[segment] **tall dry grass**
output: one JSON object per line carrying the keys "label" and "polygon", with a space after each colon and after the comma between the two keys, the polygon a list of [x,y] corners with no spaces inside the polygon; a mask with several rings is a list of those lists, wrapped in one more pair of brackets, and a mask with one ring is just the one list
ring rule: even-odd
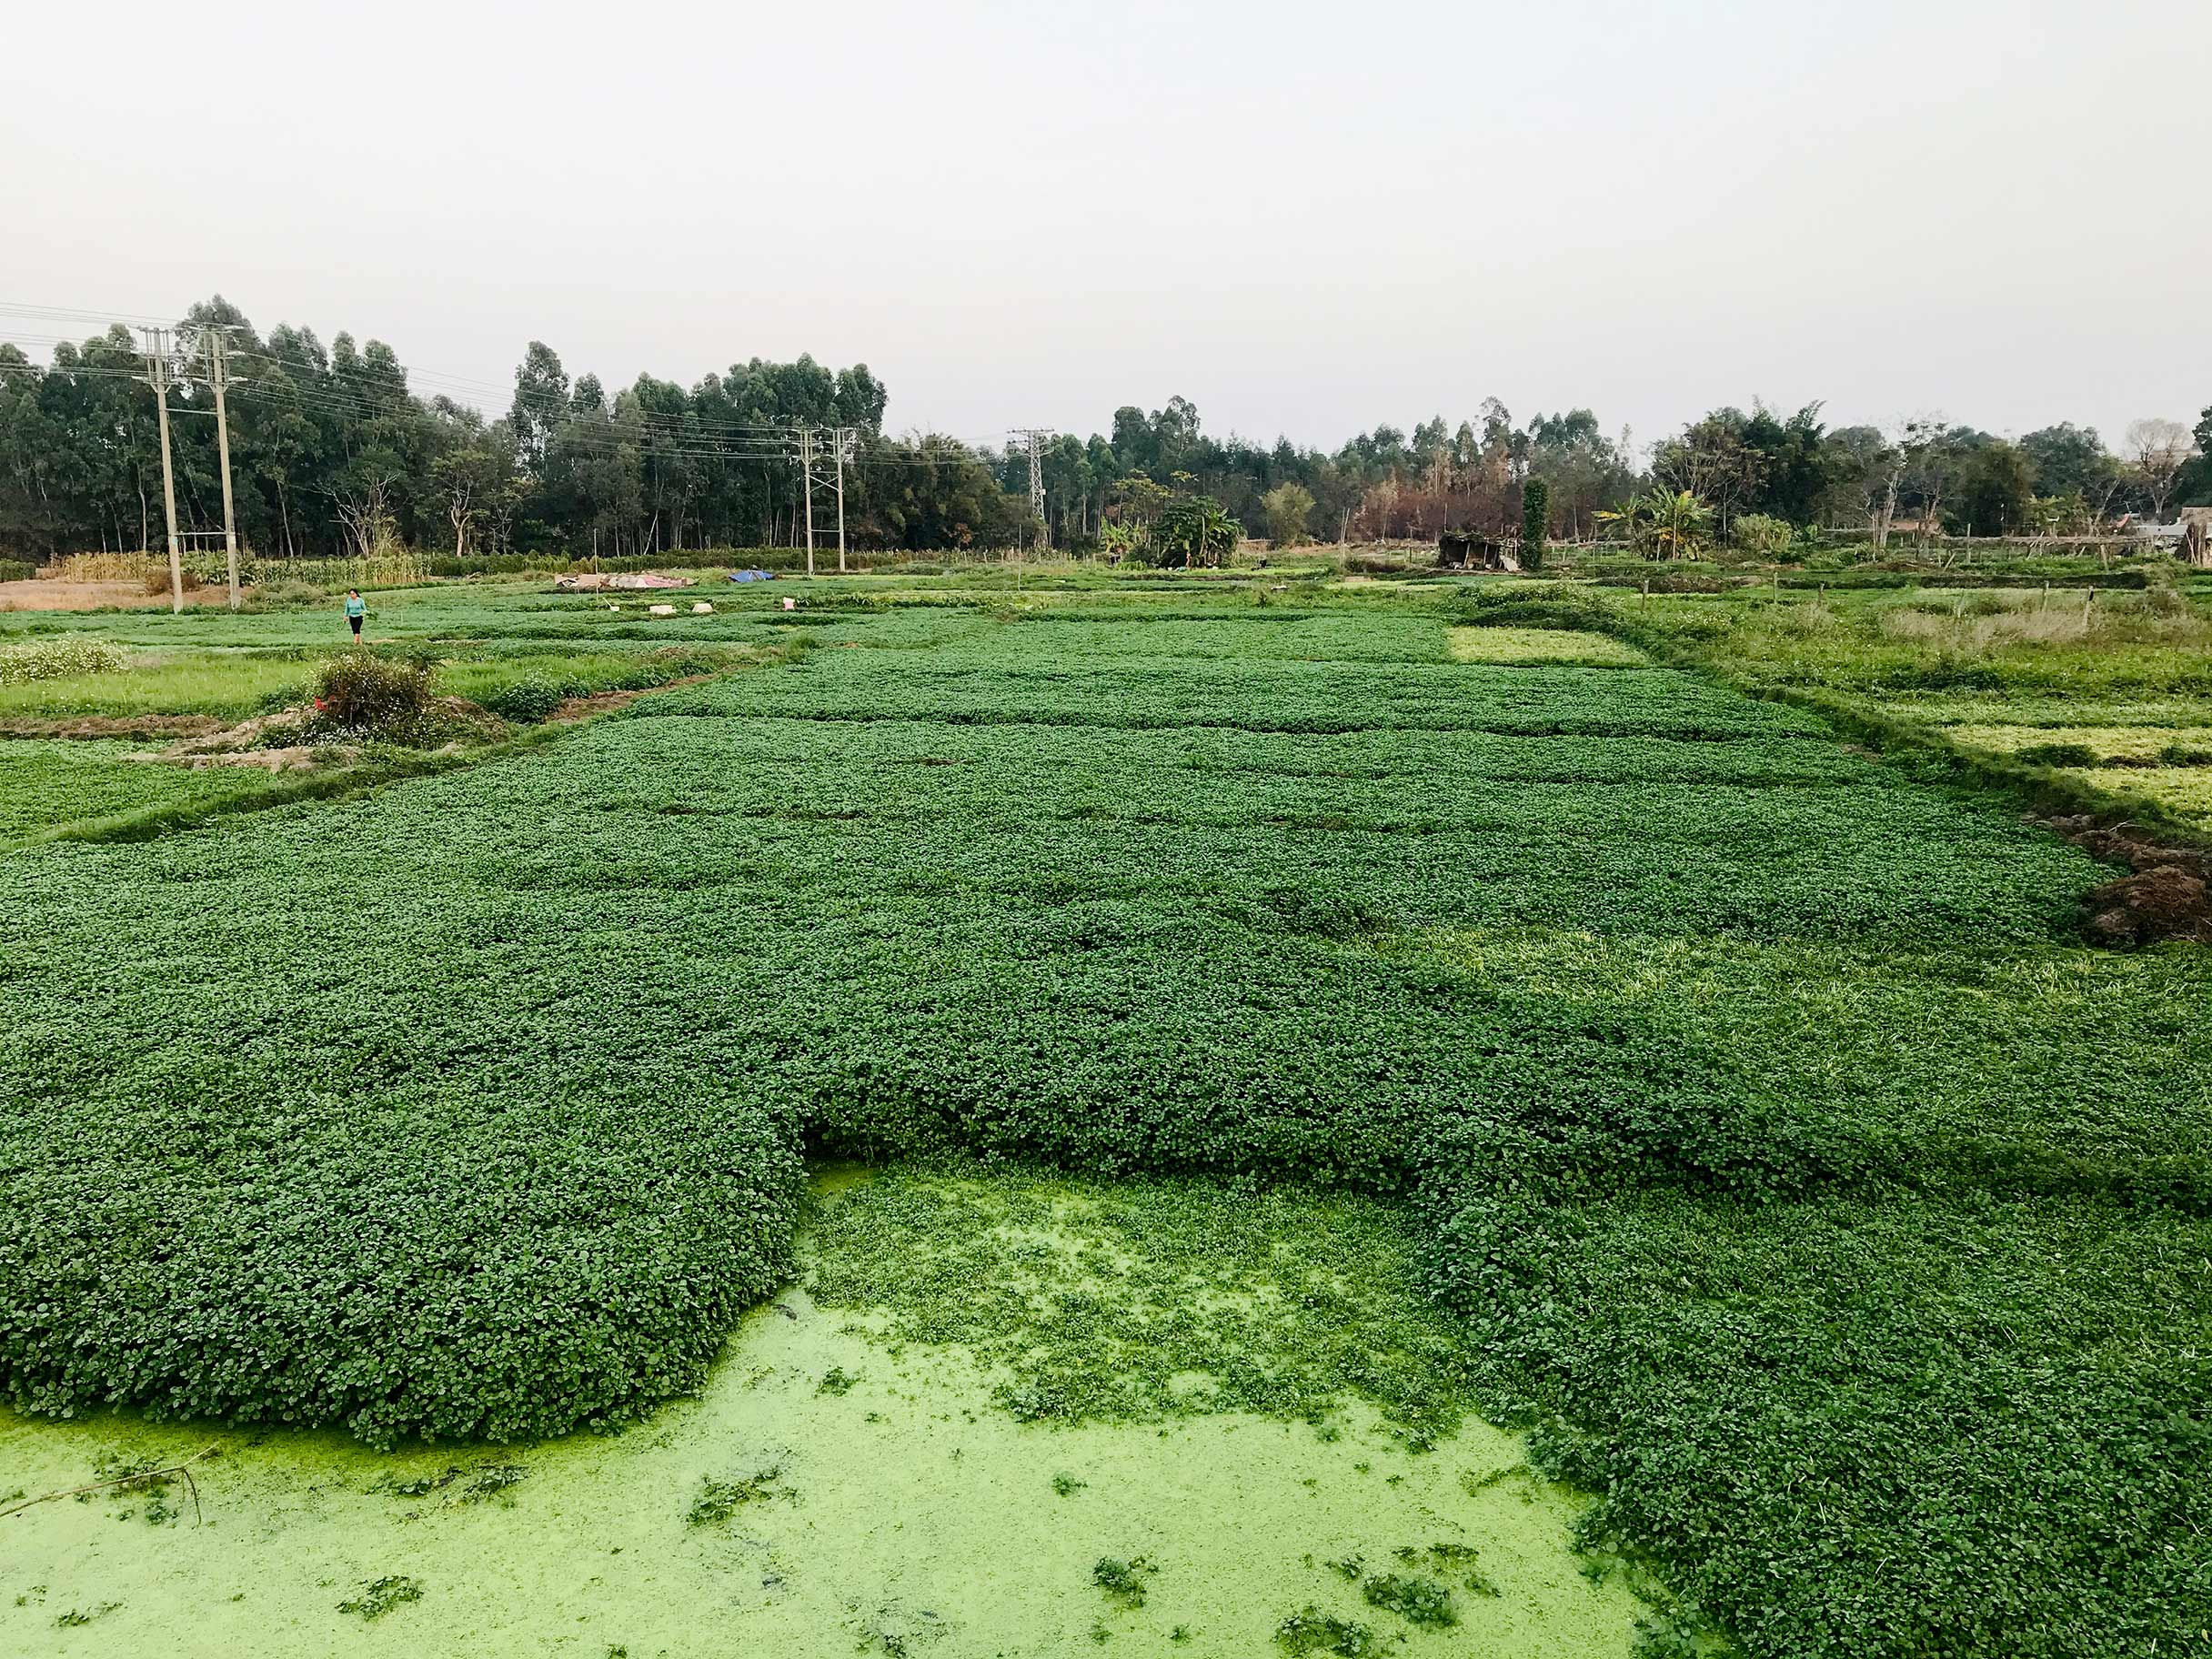
{"label": "tall dry grass", "polygon": [[123,582],[141,584],[158,577],[166,583],[167,569],[166,555],[145,551],[119,552],[100,551],[57,556],[40,572],[45,579],[76,583]]}
{"label": "tall dry grass", "polygon": [[2212,625],[2173,591],[2155,588],[2138,592],[2065,591],[2025,593],[1982,593],[1939,601],[1915,601],[1883,608],[1876,624],[1879,636],[1897,642],[1928,646],[1957,655],[1979,655],[2014,646],[2072,647],[2114,644],[2212,645]]}

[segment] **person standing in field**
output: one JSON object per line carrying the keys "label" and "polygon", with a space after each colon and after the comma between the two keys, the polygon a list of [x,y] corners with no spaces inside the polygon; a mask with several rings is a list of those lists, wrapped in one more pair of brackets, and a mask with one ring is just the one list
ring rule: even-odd
{"label": "person standing in field", "polygon": [[357,643],[360,639],[366,611],[366,606],[357,588],[349,588],[344,608],[354,638]]}

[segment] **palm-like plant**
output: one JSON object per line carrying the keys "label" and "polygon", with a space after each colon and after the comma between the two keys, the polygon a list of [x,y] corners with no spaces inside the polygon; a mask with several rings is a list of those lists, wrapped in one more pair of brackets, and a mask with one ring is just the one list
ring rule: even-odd
{"label": "palm-like plant", "polygon": [[1623,526],[1632,544],[1650,558],[1669,559],[1689,556],[1704,545],[1713,524],[1714,510],[1689,489],[1675,491],[1655,488],[1646,495],[1631,497],[1620,508],[1603,510],[1596,515],[1598,523]]}
{"label": "palm-like plant", "polygon": [[1186,568],[1198,561],[1214,562],[1233,550],[1242,534],[1242,526],[1217,501],[1209,497],[1186,495],[1174,498],[1164,508],[1151,528],[1151,542],[1161,563],[1169,564],[1180,556]]}
{"label": "palm-like plant", "polygon": [[1678,491],[1654,491],[1646,503],[1646,515],[1655,556],[1663,559],[1686,557],[1703,545],[1713,522],[1714,511],[1693,492],[1685,489]]}
{"label": "palm-like plant", "polygon": [[1637,542],[1640,517],[1644,505],[1643,497],[1632,495],[1619,508],[1600,509],[1594,515],[1595,523],[1603,526],[1619,528],[1632,544]]}

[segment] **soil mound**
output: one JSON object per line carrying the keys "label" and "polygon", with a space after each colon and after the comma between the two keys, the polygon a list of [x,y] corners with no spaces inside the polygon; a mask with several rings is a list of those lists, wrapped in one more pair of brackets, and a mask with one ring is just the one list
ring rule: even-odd
{"label": "soil mound", "polygon": [[2095,888],[2086,897],[2087,930],[2094,940],[2116,945],[2139,945],[2169,939],[2212,940],[2212,907],[2206,880],[2176,866],[2163,864]]}
{"label": "soil mound", "polygon": [[2162,844],[2132,822],[2102,825],[2090,814],[2043,819],[2044,824],[2098,859],[2127,866],[2134,873],[2095,888],[2084,899],[2086,932],[2096,942],[2127,948],[2169,939],[2212,942],[2212,850]]}

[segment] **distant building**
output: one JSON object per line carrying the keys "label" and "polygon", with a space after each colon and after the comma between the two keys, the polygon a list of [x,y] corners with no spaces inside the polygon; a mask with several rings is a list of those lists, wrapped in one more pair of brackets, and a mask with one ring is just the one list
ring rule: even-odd
{"label": "distant building", "polygon": [[1451,569],[1486,569],[1516,572],[1521,568],[1517,556],[1517,544],[1509,538],[1469,533],[1443,532],[1438,538],[1438,568]]}

